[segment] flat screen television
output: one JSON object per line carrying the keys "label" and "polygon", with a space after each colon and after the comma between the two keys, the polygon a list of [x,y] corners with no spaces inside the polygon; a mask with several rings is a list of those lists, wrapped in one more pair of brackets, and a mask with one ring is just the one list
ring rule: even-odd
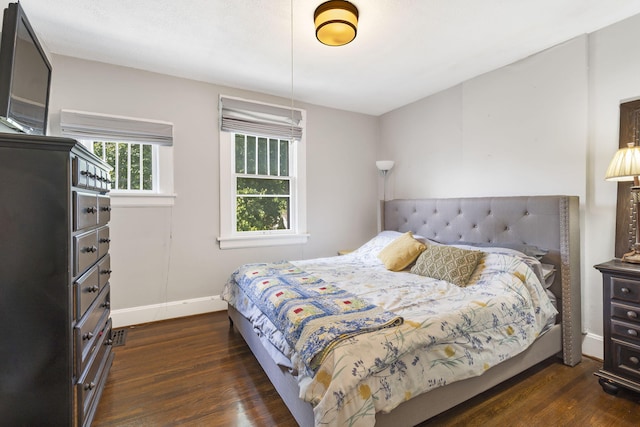
{"label": "flat screen television", "polygon": [[38,135],[45,135],[47,127],[48,109],[50,87],[52,67],[25,14],[19,3],[10,3],[4,12],[0,49],[0,121],[6,125],[21,132]]}

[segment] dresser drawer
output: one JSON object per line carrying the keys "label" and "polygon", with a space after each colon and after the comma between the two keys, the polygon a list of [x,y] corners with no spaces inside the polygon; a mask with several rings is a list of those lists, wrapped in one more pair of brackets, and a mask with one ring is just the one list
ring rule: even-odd
{"label": "dresser drawer", "polygon": [[96,181],[97,183],[96,176],[97,178],[96,173],[99,169],[94,164],[90,162],[87,162],[87,188],[92,189],[92,190],[96,188]]}
{"label": "dresser drawer", "polygon": [[618,319],[631,322],[638,322],[640,325],[640,307],[618,303],[613,302],[615,303],[611,303],[611,314],[612,318]]}
{"label": "dresser drawer", "polygon": [[100,168],[97,172],[97,182],[98,190],[102,191],[106,191],[108,188],[108,184],[109,176],[108,172]]}
{"label": "dresser drawer", "polygon": [[78,400],[78,426],[89,426],[92,419],[95,414],[98,402],[106,381],[113,359],[114,355],[111,350],[111,345],[102,345],[98,347],[94,358],[76,385]]}
{"label": "dresser drawer", "polygon": [[94,266],[74,283],[75,313],[74,319],[80,319],[98,295],[101,287],[100,285],[99,268],[98,266]]}
{"label": "dresser drawer", "polygon": [[110,236],[109,227],[105,226],[98,229],[98,258],[102,257],[109,252],[110,240]]}
{"label": "dresser drawer", "polygon": [[98,260],[98,252],[97,231],[91,231],[73,237],[74,245],[74,276],[85,271]]}
{"label": "dresser drawer", "polygon": [[94,226],[98,224],[98,202],[96,195],[92,194],[76,192],[74,190],[73,195],[73,207],[74,227],[74,231],[82,230]]}
{"label": "dresser drawer", "polygon": [[640,346],[640,325],[626,322],[622,322],[615,320],[611,320],[611,336],[627,340],[636,341]]}
{"label": "dresser drawer", "polygon": [[612,342],[612,349],[614,360],[614,366],[613,370],[627,377],[632,375],[636,380],[640,378],[640,346],[619,342],[617,339]]}
{"label": "dresser drawer", "polygon": [[75,353],[76,363],[84,364],[87,359],[90,355],[90,349],[95,343],[98,336],[110,313],[110,290],[108,284],[101,292],[96,300],[95,300],[81,319],[74,327]]}
{"label": "dresser drawer", "polygon": [[109,282],[111,272],[110,261],[110,255],[108,254],[101,259],[98,263],[97,269],[99,277],[99,284],[100,288],[105,287]]}
{"label": "dresser drawer", "polygon": [[110,200],[108,196],[97,196],[98,204],[98,221],[99,225],[106,225],[110,220],[110,215],[111,211]]}
{"label": "dresser drawer", "polygon": [[640,303],[640,282],[621,277],[611,277],[611,299],[639,303]]}
{"label": "dresser drawer", "polygon": [[79,187],[87,187],[88,170],[87,169],[88,164],[86,160],[80,157],[75,156],[77,157],[73,157],[72,164],[72,185]]}
{"label": "dresser drawer", "polygon": [[76,360],[74,364],[75,369],[74,372],[76,378],[81,378],[87,367],[90,364],[100,357],[99,354],[103,347],[112,345],[111,333],[112,327],[112,322],[110,318],[108,318],[102,328],[96,336],[96,338],[88,349],[86,358],[81,360]]}

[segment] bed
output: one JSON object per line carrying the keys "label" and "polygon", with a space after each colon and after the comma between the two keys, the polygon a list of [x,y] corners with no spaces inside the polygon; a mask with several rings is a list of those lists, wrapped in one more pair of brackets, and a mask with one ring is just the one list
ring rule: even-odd
{"label": "bed", "polygon": [[[328,378],[317,380],[324,371],[325,377],[337,377],[336,358],[348,357],[347,345],[371,339],[378,343],[382,335],[389,337],[396,328],[408,328],[411,324],[410,315],[401,326],[388,326],[349,338],[325,352],[306,358],[303,348],[287,349],[269,344],[273,338],[272,323],[262,320],[255,326],[256,317],[228,293],[235,285],[227,283],[224,299],[234,301],[229,306],[229,320],[245,340],[297,422],[303,426],[342,424],[388,426],[415,425],[436,415],[553,356],[558,356],[566,365],[573,366],[581,361],[580,267],[579,240],[579,202],[577,196],[524,196],[516,197],[393,200],[385,202],[382,213],[385,232],[373,239],[378,245],[383,237],[393,242],[397,235],[411,232],[430,243],[449,245],[471,251],[475,249],[492,253],[484,258],[489,271],[494,259],[502,263],[511,256],[506,248],[535,248],[545,250],[538,254],[541,263],[552,267],[556,273],[547,278],[549,291],[556,297],[557,316],[525,350],[515,350],[512,358],[506,350],[498,362],[485,361],[480,373],[470,373],[468,378],[454,381],[447,377],[424,380],[435,384],[418,385],[428,390],[416,392],[415,384],[402,398],[392,395],[399,385],[384,380],[386,374],[393,372],[400,382],[419,377],[414,372],[401,378],[397,371],[417,360],[418,348],[405,352],[400,362],[394,361],[373,375],[376,382],[355,383],[344,390],[369,397],[369,406],[347,418],[327,418],[326,404],[313,398],[313,391],[320,384],[326,387],[325,394],[333,393],[334,398],[343,394],[340,389],[334,389]],[[324,283],[329,283],[342,273],[329,271],[325,260],[295,262],[291,270],[311,268],[314,279],[324,269],[331,279]],[[486,352],[477,349],[477,355],[464,350],[468,365],[480,366]],[[377,405],[384,395],[401,402],[381,411],[370,406]],[[449,356],[456,352],[462,356],[461,349],[442,346],[438,350]],[[352,270],[363,255],[362,247],[351,258]],[[307,367],[302,382],[295,376]],[[437,366],[423,355],[425,366]],[[338,257],[343,264],[350,262],[348,256]],[[325,371],[325,366],[334,363],[333,370]],[[482,347],[479,339],[470,337],[469,342],[473,340]],[[484,341],[489,342],[492,336],[482,336]],[[304,400],[299,396],[306,396],[314,405]],[[482,275],[474,278],[482,284]],[[531,271],[525,267],[521,275]],[[473,297],[481,298],[485,291]],[[394,322],[393,317],[384,320]]]}

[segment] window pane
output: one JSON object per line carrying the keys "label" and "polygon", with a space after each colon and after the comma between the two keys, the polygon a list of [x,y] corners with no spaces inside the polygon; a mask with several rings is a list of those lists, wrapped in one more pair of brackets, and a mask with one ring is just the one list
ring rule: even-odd
{"label": "window pane", "polygon": [[237,198],[237,231],[250,231],[271,230],[290,229],[290,201],[288,197],[240,197]]}
{"label": "window pane", "polygon": [[130,144],[131,154],[131,175],[130,189],[135,190],[140,190],[140,152],[141,144]]}
{"label": "window pane", "polygon": [[235,169],[236,173],[241,174],[245,173],[245,159],[246,155],[245,146],[245,139],[244,135],[236,134],[235,137]]}
{"label": "window pane", "polygon": [[153,154],[153,146],[149,144],[145,144],[143,147],[143,190],[153,190],[153,164],[152,160]]}
{"label": "window pane", "polygon": [[268,143],[266,138],[258,138],[258,175],[268,175],[268,163],[267,159],[268,155],[268,146],[267,148]]}
{"label": "window pane", "polygon": [[116,188],[125,190],[128,189],[128,175],[127,173],[129,165],[129,160],[128,156],[129,148],[129,144],[125,143],[118,143],[118,150],[117,156],[118,160],[118,175],[117,184]]}
{"label": "window pane", "polygon": [[247,168],[246,173],[252,175],[256,174],[256,137],[247,136]]}
{"label": "window pane", "polygon": [[290,191],[290,181],[287,179],[269,179],[247,178],[237,178],[237,194],[252,195],[289,195]]}
{"label": "window pane", "polygon": [[104,160],[113,167],[112,171],[110,173],[110,179],[114,184],[116,181],[116,173],[115,169],[116,161],[116,144],[112,142],[105,142],[105,156]]}
{"label": "window pane", "polygon": [[280,176],[289,176],[289,141],[284,140],[280,140]]}
{"label": "window pane", "polygon": [[270,175],[277,176],[279,171],[278,164],[278,151],[279,141],[276,139],[269,139],[269,165]]}
{"label": "window pane", "polygon": [[95,155],[104,160],[103,153],[103,143],[101,142],[94,142],[93,145],[93,151]]}

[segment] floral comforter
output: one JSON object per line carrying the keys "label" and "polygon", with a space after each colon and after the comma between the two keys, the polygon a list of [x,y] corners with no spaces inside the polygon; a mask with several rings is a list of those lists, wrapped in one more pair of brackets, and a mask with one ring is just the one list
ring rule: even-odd
{"label": "floral comforter", "polygon": [[383,232],[356,251],[345,256],[292,262],[300,268],[404,318],[403,325],[351,337],[337,345],[328,354],[315,374],[308,373],[300,357],[263,313],[258,310],[232,280],[228,282],[222,297],[250,320],[264,341],[270,343],[275,362],[289,366],[298,377],[302,398],[314,405],[315,426],[374,426],[376,411],[389,411],[414,396],[453,382],[481,374],[493,366],[521,352],[533,342],[557,314],[537,276],[517,251],[484,249],[487,254],[472,276],[466,289],[449,283],[404,272],[397,273],[386,270],[377,257],[380,250],[399,235],[392,232]]}

